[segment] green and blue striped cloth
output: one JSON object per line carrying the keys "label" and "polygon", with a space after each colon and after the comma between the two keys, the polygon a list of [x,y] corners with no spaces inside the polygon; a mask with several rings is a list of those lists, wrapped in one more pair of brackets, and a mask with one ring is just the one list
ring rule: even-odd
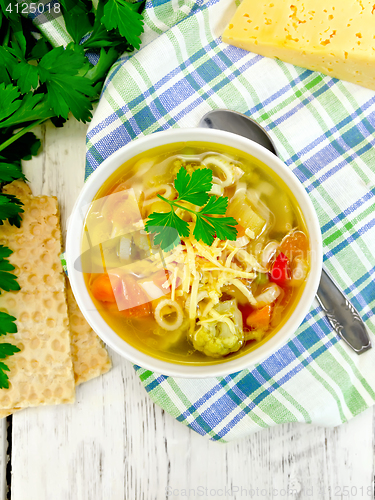
{"label": "green and blue striped cloth", "polygon": [[[87,176],[115,151],[138,137],[172,127],[194,127],[205,113],[216,108],[229,108],[251,116],[270,133],[282,159],[298,178],[309,194],[317,212],[323,236],[325,265],[360,313],[372,337],[375,332],[375,154],[375,92],[282,62],[262,57],[225,44],[221,40],[221,34],[236,9],[235,0],[155,0],[146,2],[145,27],[141,49],[130,56],[125,54],[112,68],[87,135]],[[168,413],[203,436],[222,442],[234,440],[267,427],[288,422],[301,422],[329,426],[340,425],[375,403],[375,348],[358,357],[334,333],[320,307],[315,302],[303,323],[284,346],[259,365],[225,377],[196,380],[171,378],[136,367],[137,372],[149,396]]]}

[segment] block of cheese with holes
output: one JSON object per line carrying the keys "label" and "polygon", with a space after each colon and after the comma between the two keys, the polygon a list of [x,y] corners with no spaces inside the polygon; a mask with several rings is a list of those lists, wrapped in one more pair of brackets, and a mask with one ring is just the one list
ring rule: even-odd
{"label": "block of cheese with holes", "polygon": [[375,90],[375,0],[289,0],[243,0],[223,34],[223,41],[227,43],[267,57],[277,58],[292,64],[313,70]]}

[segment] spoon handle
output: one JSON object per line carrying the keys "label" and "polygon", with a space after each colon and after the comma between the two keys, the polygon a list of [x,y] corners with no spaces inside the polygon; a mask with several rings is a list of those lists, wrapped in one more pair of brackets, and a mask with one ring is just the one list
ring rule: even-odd
{"label": "spoon handle", "polygon": [[356,309],[348,300],[341,291],[332,279],[323,268],[320,284],[317,293],[317,298],[335,332],[358,354],[361,354],[372,347],[370,339],[364,323]]}

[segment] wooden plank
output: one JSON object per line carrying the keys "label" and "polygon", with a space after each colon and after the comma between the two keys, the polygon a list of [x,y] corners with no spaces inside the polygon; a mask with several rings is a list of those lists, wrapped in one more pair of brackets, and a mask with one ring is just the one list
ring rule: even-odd
{"label": "wooden plank", "polygon": [[8,445],[7,434],[7,422],[5,418],[0,421],[0,499],[5,500],[7,491],[6,469],[7,465],[7,449]]}
{"label": "wooden plank", "polygon": [[326,483],[332,499],[344,498],[374,498],[374,478],[373,474],[374,454],[373,442],[374,428],[373,421],[374,409],[370,408],[348,423],[333,429],[327,429],[325,433],[325,454],[328,472]]}
{"label": "wooden plank", "polygon": [[[372,439],[372,409],[337,429],[328,429],[300,424],[291,424],[279,426],[262,431],[243,440],[223,446],[210,442],[204,443],[199,436],[192,434],[189,439],[189,448],[185,453],[181,453],[181,442],[173,441],[172,446],[168,446],[171,469],[169,476],[168,489],[171,498],[183,497],[185,493],[192,498],[201,491],[208,492],[208,497],[220,496],[227,487],[227,494],[223,497],[246,498],[308,498],[325,500],[346,497],[333,495],[345,487],[356,486],[359,495],[361,486],[371,486],[371,469],[368,464],[373,462]],[[180,464],[175,463],[176,457]]]}
{"label": "wooden plank", "polygon": [[[252,498],[281,498],[325,500],[346,498],[343,488],[347,486],[366,487],[371,484],[373,468],[373,411],[369,410],[350,422],[336,429],[326,429],[313,426],[290,424],[268,429],[238,442],[226,445],[210,442],[183,426],[152,403],[143,388],[130,363],[112,353],[114,367],[110,373],[77,388],[77,402],[73,405],[28,409],[13,416],[12,500],[103,500],[158,500],[166,498]],[[57,194],[61,206],[62,220],[65,221],[83,182],[85,144],[85,126],[70,119],[63,129],[56,130],[50,125],[39,130],[44,142],[44,153],[27,165],[26,172],[36,194]],[[360,489],[354,498],[373,498],[373,496],[360,495]],[[341,488],[342,494],[337,496],[337,487]]]}
{"label": "wooden plank", "polygon": [[19,415],[14,435],[12,500],[50,498],[57,500],[99,500],[103,498],[110,500],[181,498],[188,497],[193,498],[205,492],[204,497],[222,496],[231,498],[258,497],[272,498],[267,495],[292,498],[334,499],[346,497],[333,495],[347,487],[371,487],[372,459],[372,411],[370,410],[344,426],[333,430],[296,424],[285,425],[266,430],[239,442],[226,445],[210,442],[184,427],[151,403],[136,377],[131,365],[114,356],[115,370],[103,377],[99,385],[96,380],[79,389],[78,403],[72,407],[34,409]]}

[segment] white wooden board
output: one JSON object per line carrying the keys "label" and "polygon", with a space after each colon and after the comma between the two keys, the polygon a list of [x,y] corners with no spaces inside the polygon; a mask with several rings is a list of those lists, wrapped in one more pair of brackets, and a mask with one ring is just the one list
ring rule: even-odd
{"label": "white wooden board", "polygon": [[[150,401],[130,363],[113,354],[114,367],[111,373],[78,387],[75,405],[29,409],[13,416],[12,477],[12,500],[158,500],[168,498],[265,498],[312,499],[316,500],[373,498],[373,410],[368,410],[347,424],[335,429],[329,429],[293,424],[268,429],[239,442],[223,445],[206,440],[173,419]],[[70,212],[83,182],[85,145],[85,126],[70,120],[63,129],[56,130],[50,125],[40,128],[45,151],[26,166],[26,175],[31,180],[34,193],[58,195],[63,222]],[[0,450],[2,473],[4,467]]]}
{"label": "white wooden board", "polygon": [[6,419],[2,419],[0,422],[0,499],[5,500],[6,496],[7,488],[6,474],[7,458],[7,442],[6,423]]}

